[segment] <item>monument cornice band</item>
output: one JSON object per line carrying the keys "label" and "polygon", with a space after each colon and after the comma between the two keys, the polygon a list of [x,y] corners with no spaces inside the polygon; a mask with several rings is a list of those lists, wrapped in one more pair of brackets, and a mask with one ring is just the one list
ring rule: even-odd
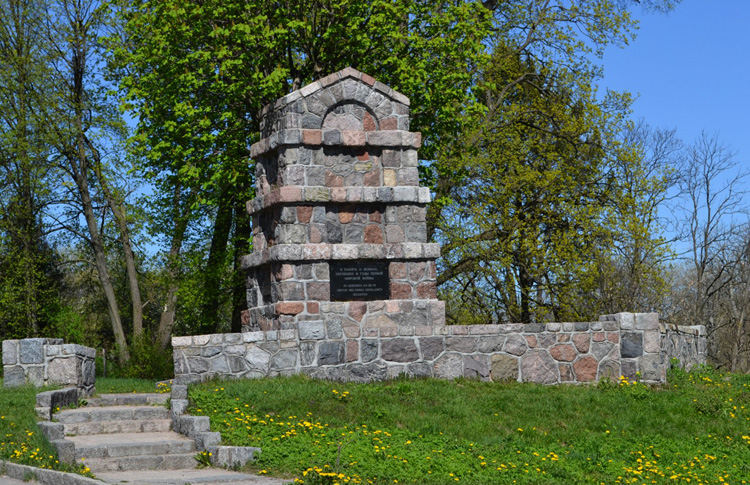
{"label": "monument cornice band", "polygon": [[303,145],[313,147],[325,146],[330,147],[381,147],[385,148],[400,147],[417,149],[421,147],[421,133],[401,130],[389,130],[366,132],[355,130],[340,130],[332,129],[328,130],[312,129],[286,129],[261,140],[251,146],[251,157],[255,158],[267,155],[283,147]]}
{"label": "monument cornice band", "polygon": [[273,262],[309,262],[329,260],[426,260],[434,260],[440,256],[440,245],[435,243],[412,243],[360,244],[281,244],[244,256],[241,262],[243,270],[254,268]]}
{"label": "monument cornice band", "polygon": [[429,189],[425,187],[404,186],[394,187],[326,187],[286,186],[271,190],[268,194],[257,197],[247,202],[247,210],[250,215],[254,215],[266,209],[282,204],[309,203],[325,203],[329,202],[342,203],[411,203],[426,204],[431,201],[431,195]]}

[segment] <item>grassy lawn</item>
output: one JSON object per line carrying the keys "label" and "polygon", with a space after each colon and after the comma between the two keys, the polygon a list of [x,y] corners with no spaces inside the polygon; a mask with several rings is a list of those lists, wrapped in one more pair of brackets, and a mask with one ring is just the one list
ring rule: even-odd
{"label": "grassy lawn", "polygon": [[158,381],[147,379],[125,378],[105,378],[97,377],[96,382],[96,394],[119,393],[132,393],[136,392],[141,393],[168,392],[170,387],[163,385],[158,385]]}
{"label": "grassy lawn", "polygon": [[36,394],[49,389],[43,389],[27,386],[5,389],[0,378],[0,459],[33,466],[68,471],[82,472],[81,467],[67,465],[59,463],[56,457],[56,453],[36,425],[37,419],[35,411]]}
{"label": "grassy lawn", "polygon": [[225,444],[263,447],[261,458],[255,465],[258,472],[295,477],[306,484],[335,483],[563,483],[748,483],[750,479],[750,376],[729,376],[705,369],[689,374],[677,371],[670,376],[670,385],[651,388],[634,382],[604,382],[597,386],[563,386],[549,387],[514,383],[504,384],[469,381],[400,380],[366,385],[315,381],[302,377],[216,382],[190,387],[191,414],[211,416],[212,430],[221,431]]}

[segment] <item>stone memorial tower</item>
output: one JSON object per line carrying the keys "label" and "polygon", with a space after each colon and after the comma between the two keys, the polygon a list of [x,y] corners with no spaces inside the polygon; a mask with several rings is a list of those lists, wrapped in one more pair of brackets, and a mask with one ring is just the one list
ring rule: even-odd
{"label": "stone memorial tower", "polygon": [[248,311],[243,315],[243,331],[297,330],[300,338],[336,339],[375,335],[432,335],[434,325],[444,325],[445,304],[436,298],[436,265],[440,246],[426,241],[426,205],[430,200],[429,189],[419,186],[417,149],[421,142],[421,134],[409,132],[409,99],[356,69],[347,68],[285,96],[262,110],[261,140],[250,148],[256,164],[256,198],[247,203],[252,216],[254,252],[242,259],[247,274]]}

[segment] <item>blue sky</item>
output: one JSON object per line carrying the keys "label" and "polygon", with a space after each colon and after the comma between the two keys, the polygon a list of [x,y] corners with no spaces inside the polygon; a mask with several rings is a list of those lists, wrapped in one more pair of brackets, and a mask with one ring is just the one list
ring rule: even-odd
{"label": "blue sky", "polygon": [[643,117],[653,127],[677,129],[678,136],[688,143],[697,138],[703,130],[711,134],[717,133],[722,141],[738,152],[737,160],[746,168],[750,168],[750,0],[684,0],[669,14],[645,13],[636,8],[635,16],[641,21],[637,39],[624,49],[612,48],[607,50],[602,61],[606,77],[600,82],[600,89],[608,88],[619,91],[628,91],[638,96],[633,108],[635,118]]}

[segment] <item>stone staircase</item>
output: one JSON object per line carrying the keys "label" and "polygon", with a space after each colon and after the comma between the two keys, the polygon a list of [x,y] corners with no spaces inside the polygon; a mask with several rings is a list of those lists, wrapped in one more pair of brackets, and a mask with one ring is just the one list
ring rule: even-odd
{"label": "stone staircase", "polygon": [[194,469],[197,464],[195,457],[197,450],[195,441],[171,430],[170,412],[166,405],[169,396],[164,394],[109,394],[96,399],[90,399],[86,407],[62,410],[53,414],[53,419],[64,425],[65,439],[75,443],[75,460],[89,467],[94,474],[111,471],[182,469]]}
{"label": "stone staircase", "polygon": [[[187,433],[195,439],[173,431],[172,425],[192,421],[190,416],[179,416],[173,421],[172,412],[167,406],[169,394],[148,393],[144,394],[106,394],[88,400],[85,406],[71,409],[53,410],[52,418],[54,422],[47,423],[47,427],[56,428],[61,439],[52,444],[66,443],[59,450],[68,448],[68,460],[86,465],[97,478],[111,484],[178,484],[199,483],[203,484],[276,485],[289,482],[276,479],[231,471],[218,468],[198,469],[195,457],[200,449],[205,449],[200,437],[219,433]],[[213,450],[230,449],[234,447],[214,447]]]}

